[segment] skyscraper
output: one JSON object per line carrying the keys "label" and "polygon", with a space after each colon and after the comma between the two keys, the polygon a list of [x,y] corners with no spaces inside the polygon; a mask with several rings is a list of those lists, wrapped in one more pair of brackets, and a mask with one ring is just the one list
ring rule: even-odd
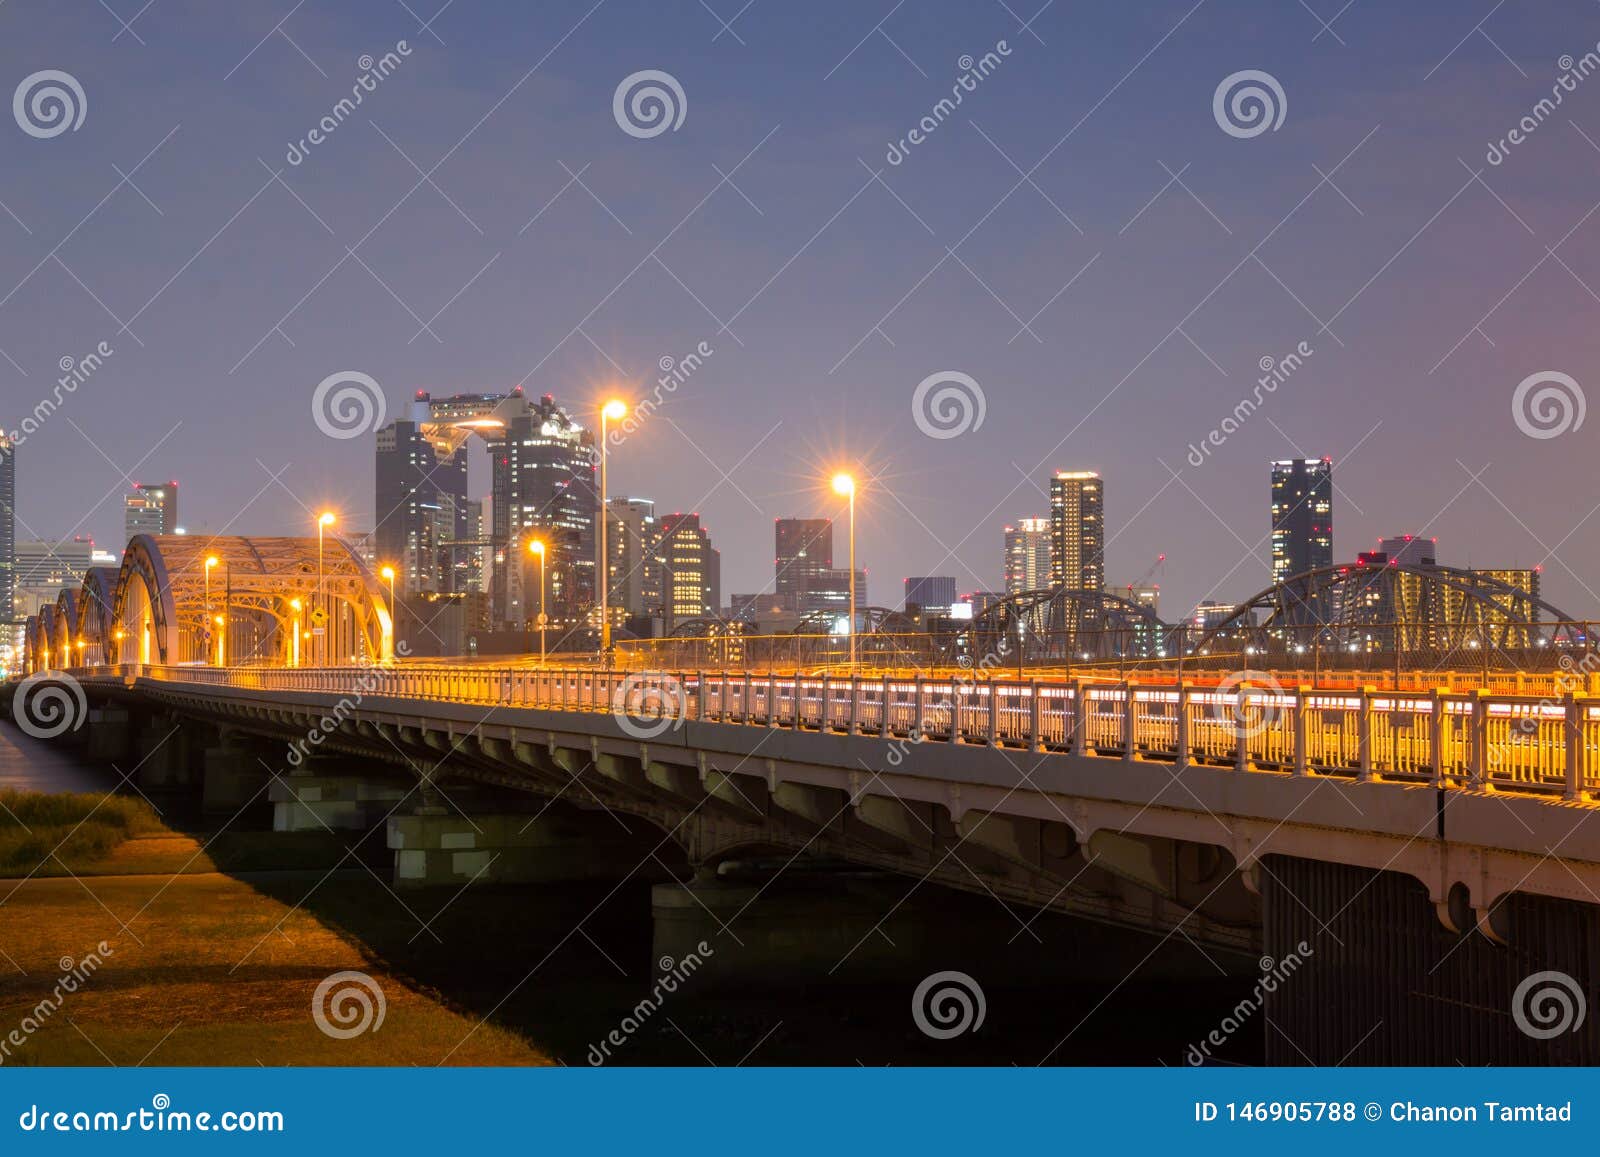
{"label": "skyscraper", "polygon": [[824,518],[788,518],[775,521],[775,591],[786,604],[797,607],[808,585],[808,580],[833,566],[833,537],[831,520]]}
{"label": "skyscraper", "polygon": [[0,667],[5,664],[18,640],[18,633],[12,625],[15,615],[14,605],[15,595],[15,439],[0,428]]}
{"label": "skyscraper", "polygon": [[660,572],[653,559],[658,530],[654,502],[648,499],[618,496],[608,499],[608,518],[607,560],[609,575],[609,603],[626,616],[643,616],[653,614],[661,598],[656,581]]}
{"label": "skyscraper", "polygon": [[1276,460],[1271,466],[1272,578],[1275,583],[1307,571],[1328,567],[1333,564],[1332,487],[1331,458]]}
{"label": "skyscraper", "polygon": [[1051,480],[1051,583],[1071,589],[1102,590],[1104,585],[1104,533],[1103,482],[1097,471],[1058,471]]}
{"label": "skyscraper", "polygon": [[[836,612],[840,617],[848,618],[851,584],[849,571],[843,568],[831,569],[816,572],[807,577],[805,589],[799,597],[799,610],[804,613],[821,612]],[[858,611],[868,606],[867,589],[867,571],[859,567],[854,574],[855,599]]]}
{"label": "skyscraper", "polygon": [[434,424],[433,401],[426,392],[416,395],[409,418],[395,420],[377,432],[375,494],[377,523],[372,537],[380,565],[396,566],[405,594],[454,590],[455,570],[444,543],[467,537],[467,439],[450,437]]}
{"label": "skyscraper", "polygon": [[713,548],[697,513],[675,513],[660,518],[655,554],[662,591],[664,634],[670,634],[674,625],[682,620],[717,614],[720,601],[720,553]]}
{"label": "skyscraper", "polygon": [[913,606],[921,608],[948,612],[950,607],[956,602],[956,579],[952,576],[921,576],[905,578],[904,583],[904,600],[907,611]]}
{"label": "skyscraper", "polygon": [[161,535],[176,533],[178,526],[178,485],[174,480],[163,484],[148,484],[134,483],[132,492],[125,496],[125,537],[130,540],[137,534]]}
{"label": "skyscraper", "polygon": [[1052,583],[1051,520],[1046,518],[1024,518],[1004,528],[1004,588],[1007,594],[1046,588]]}
{"label": "skyscraper", "polygon": [[[527,555],[527,542],[536,536],[547,543],[548,612],[555,621],[579,622],[596,602],[597,529],[598,515],[597,459],[593,432],[577,423],[547,394],[507,420],[503,444],[495,451],[492,537],[497,548],[520,557]],[[496,575],[496,610],[503,621],[520,622],[531,610],[516,604],[516,593]]]}

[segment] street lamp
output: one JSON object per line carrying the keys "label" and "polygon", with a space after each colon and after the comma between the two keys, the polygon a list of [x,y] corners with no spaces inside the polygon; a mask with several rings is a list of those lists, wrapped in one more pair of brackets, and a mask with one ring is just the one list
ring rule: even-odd
{"label": "street lamp", "polygon": [[856,631],[856,574],[855,551],[856,541],[855,508],[856,485],[852,476],[845,472],[833,476],[832,485],[835,492],[848,498],[849,509],[848,532],[848,556],[849,620],[848,630],[850,663],[854,668],[857,658]]}
{"label": "street lamp", "polygon": [[601,619],[600,650],[603,657],[610,649],[610,628],[608,602],[609,582],[607,553],[608,541],[607,450],[607,421],[624,418],[628,412],[627,404],[618,399],[611,399],[601,408],[600,466],[599,562],[599,598]]}
{"label": "street lamp", "polygon": [[219,557],[212,555],[205,558],[204,563],[204,585],[205,591],[203,612],[201,618],[203,626],[211,612],[210,579],[212,569],[219,565]]}
{"label": "street lamp", "polygon": [[[322,512],[317,519],[318,543],[317,604],[313,617],[313,638],[317,637],[316,632],[321,631],[322,646],[315,648],[321,661],[320,665],[326,665],[327,645],[327,618],[324,576],[324,531],[334,525],[337,520],[332,512]],[[315,622],[318,613],[322,616],[322,623]]]}
{"label": "street lamp", "polygon": [[542,540],[535,539],[529,542],[529,551],[538,558],[539,568],[540,607],[537,623],[539,629],[541,666],[546,662],[546,632],[547,628],[545,567],[546,561],[546,546]]}
{"label": "street lamp", "polygon": [[292,642],[289,657],[289,667],[294,668],[300,667],[301,639],[302,626],[301,624],[302,600],[298,598],[292,598],[289,604],[294,613],[293,617]]}

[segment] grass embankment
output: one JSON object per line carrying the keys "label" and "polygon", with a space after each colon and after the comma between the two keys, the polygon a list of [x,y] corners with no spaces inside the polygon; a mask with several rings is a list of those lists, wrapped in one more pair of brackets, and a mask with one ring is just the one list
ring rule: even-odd
{"label": "grass embankment", "polygon": [[[418,1064],[516,1065],[550,1063],[529,1041],[457,1007],[417,980],[404,963],[421,922],[439,914],[453,894],[413,898],[418,914],[408,911],[361,864],[385,871],[382,842],[351,851],[361,833],[173,830],[138,797],[0,791],[0,1065],[262,1064],[331,1065]],[[365,973],[383,998],[383,1023],[351,1039],[336,1039],[320,1029],[312,1014],[314,994],[322,980],[344,970]],[[380,925],[379,950],[330,912],[344,908]],[[63,993],[62,982],[73,964],[99,958],[89,978]]]}
{"label": "grass embankment", "polygon": [[86,794],[53,794],[0,789],[0,875],[26,874],[39,868],[79,870],[106,858],[128,839],[162,828],[150,807],[143,800],[114,795]]}

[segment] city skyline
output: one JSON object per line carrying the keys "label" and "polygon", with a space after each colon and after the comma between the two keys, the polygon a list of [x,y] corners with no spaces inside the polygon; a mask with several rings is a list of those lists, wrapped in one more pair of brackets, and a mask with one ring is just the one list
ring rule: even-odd
{"label": "city skyline", "polygon": [[[14,426],[75,358],[71,396],[18,447],[20,537],[118,536],[124,482],[147,474],[186,480],[184,523],[194,532],[300,533],[306,509],[339,508],[347,526],[373,526],[368,460],[310,423],[317,383],[348,368],[372,375],[393,417],[415,392],[549,391],[577,413],[618,391],[656,404],[613,458],[613,489],[701,513],[727,555],[726,591],[763,589],[770,519],[794,513],[838,518],[838,503],[816,479],[845,464],[862,477],[860,564],[879,575],[954,574],[961,590],[999,589],[994,527],[1042,512],[1048,470],[1094,468],[1118,497],[1104,581],[1118,587],[1166,553],[1168,605],[1246,596],[1271,582],[1258,482],[1263,460],[1326,454],[1341,462],[1340,543],[1368,543],[1401,527],[1461,544],[1460,562],[1544,568],[1549,598],[1579,615],[1600,613],[1581,575],[1600,563],[1600,543],[1574,526],[1580,457],[1520,433],[1511,394],[1531,373],[1564,367],[1582,381],[1594,304],[1557,261],[1528,268],[1582,219],[1589,203],[1561,173],[1590,149],[1573,126],[1551,125],[1495,166],[1480,158],[1543,92],[1555,59],[1600,35],[1593,12],[1548,12],[1457,43],[1451,6],[1345,15],[1352,36],[1387,45],[1354,82],[1342,54],[1304,12],[1247,4],[1243,21],[1183,5],[1137,13],[1043,14],[1028,33],[999,6],[893,20],[911,65],[869,29],[811,29],[786,13],[763,14],[742,48],[714,26],[560,3],[512,16],[452,12],[457,45],[487,62],[471,82],[442,72],[440,46],[392,6],[361,4],[292,21],[327,81],[280,39],[263,17],[200,12],[192,34],[165,18],[145,60],[180,62],[189,43],[238,44],[223,109],[186,99],[185,67],[149,68],[72,17],[32,4],[0,63],[21,76],[39,59],[72,59],[97,101],[81,130],[48,141],[8,134],[2,200],[27,228],[0,217],[0,252],[20,283],[0,311],[0,347],[15,364]],[[611,92],[647,42],[695,102],[680,131],[638,141],[612,122]],[[1233,140],[1213,123],[1210,97],[1231,59],[1284,76],[1294,105],[1284,130]],[[279,158],[321,114],[376,28],[412,49],[360,114],[295,165]],[[958,54],[1006,38],[1011,52],[957,118],[896,164],[882,150],[925,112]],[[950,369],[971,375],[986,393],[984,423],[954,439],[929,439],[912,421],[917,384]],[[519,116],[536,120],[580,180],[515,148]],[[405,156],[440,168],[357,253],[331,268],[417,179]],[[1583,226],[1559,254],[1584,283],[1600,276]],[[1577,129],[1600,122],[1600,92],[1578,89],[1561,110]],[[773,83],[754,95],[719,78],[718,67],[773,70]],[[44,256],[111,195],[58,253],[94,296]],[[577,67],[610,45],[616,77]],[[347,178],[372,171],[393,179],[393,197]],[[870,271],[852,259],[869,238],[883,247]],[[1438,414],[1459,404],[1480,418],[1441,424]],[[675,241],[629,274],[682,219]],[[1573,450],[1589,435],[1579,427],[1553,445]],[[116,178],[114,162],[162,212]],[[1222,429],[1251,395],[1260,406]],[[1274,359],[1271,391],[1254,384]]]}

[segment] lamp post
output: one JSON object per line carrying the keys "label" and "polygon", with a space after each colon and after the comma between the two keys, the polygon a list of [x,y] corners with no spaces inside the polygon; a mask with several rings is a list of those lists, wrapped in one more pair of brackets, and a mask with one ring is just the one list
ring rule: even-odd
{"label": "lamp post", "polygon": [[853,668],[857,660],[856,625],[857,610],[855,577],[856,573],[855,554],[856,539],[855,522],[855,508],[856,486],[852,475],[841,473],[833,477],[832,484],[835,492],[848,498],[848,553],[849,619],[848,626],[849,648],[849,662]]}
{"label": "lamp post", "polygon": [[[330,512],[324,512],[317,518],[318,540],[317,603],[313,616],[313,641],[320,637],[322,645],[314,648],[320,665],[326,666],[327,644],[327,624],[328,618],[325,602],[324,559],[324,531],[335,524],[335,516]],[[319,624],[316,620],[320,613],[322,620]]]}
{"label": "lamp post", "polygon": [[302,600],[298,598],[292,598],[289,604],[293,612],[293,625],[290,651],[288,657],[289,661],[288,665],[292,668],[298,668],[300,664],[302,629],[301,613],[303,608]]}
{"label": "lamp post", "polygon": [[609,652],[610,646],[608,550],[607,433],[607,422],[625,417],[629,409],[622,400],[612,399],[601,408],[599,523],[598,579],[601,622],[600,629],[600,652],[603,657]]}
{"label": "lamp post", "polygon": [[217,556],[213,555],[204,558],[204,587],[205,591],[203,611],[201,617],[202,629],[208,624],[211,616],[210,578],[212,569],[218,565],[220,560]]}
{"label": "lamp post", "polygon": [[389,613],[397,631],[398,625],[396,595],[395,591],[396,569],[393,565],[386,565],[381,568],[380,574],[387,584],[389,596]]}
{"label": "lamp post", "polygon": [[546,546],[542,540],[534,539],[529,544],[529,551],[538,558],[539,574],[540,608],[537,620],[540,639],[540,652],[541,666],[546,662],[546,632],[547,628],[545,567],[546,559]]}

